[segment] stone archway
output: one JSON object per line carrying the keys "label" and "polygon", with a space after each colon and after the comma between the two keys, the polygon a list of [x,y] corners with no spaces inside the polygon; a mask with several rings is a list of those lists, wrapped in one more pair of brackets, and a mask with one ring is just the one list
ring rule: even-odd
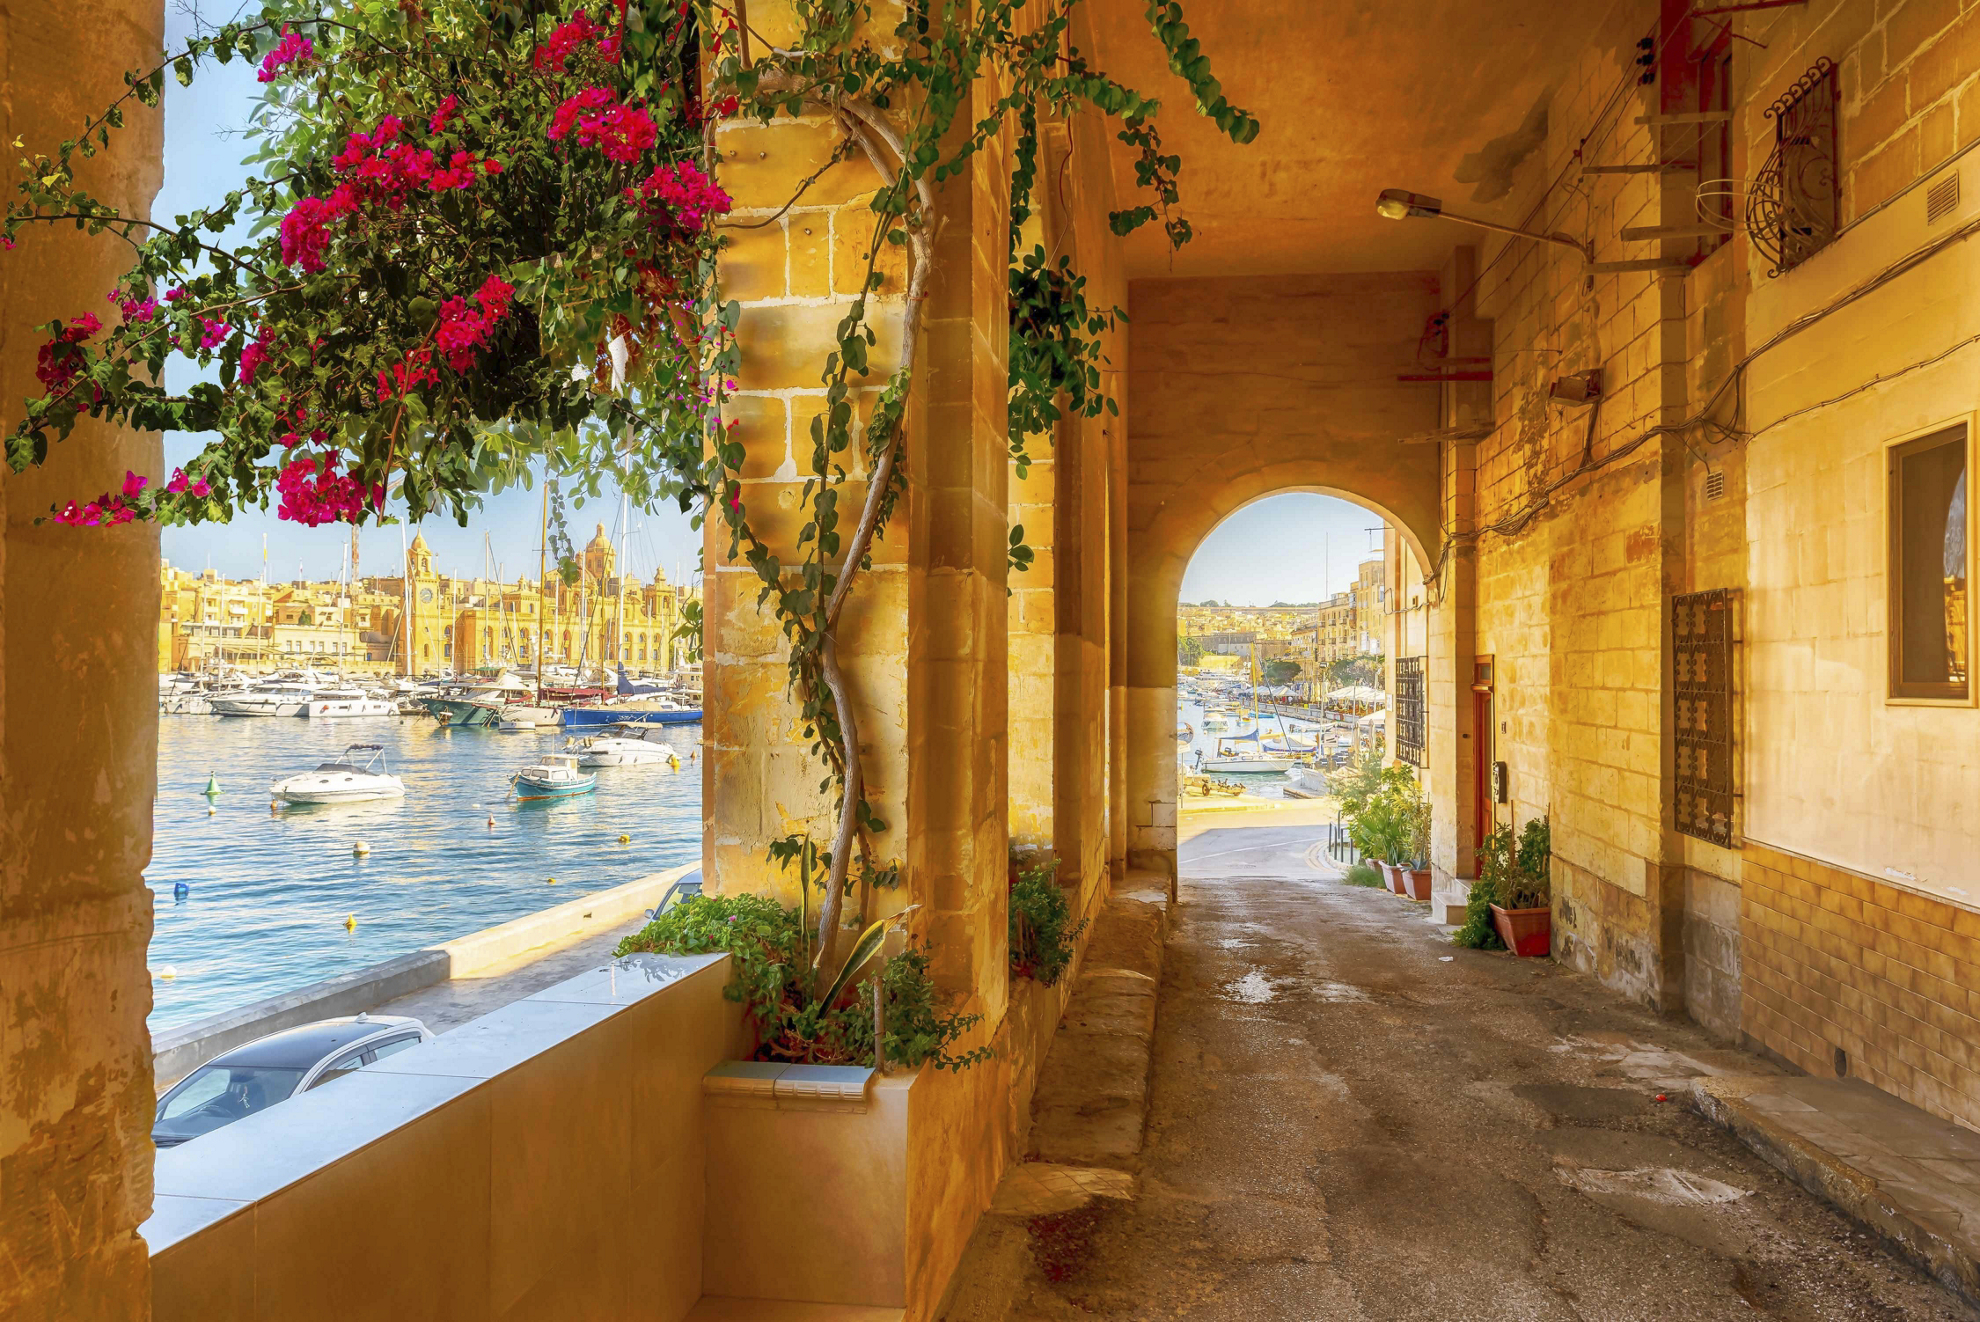
{"label": "stone archway", "polygon": [[1135,282],[1132,288],[1125,629],[1124,787],[1127,863],[1175,877],[1177,785],[1172,736],[1176,719],[1176,611],[1183,574],[1202,540],[1230,514],[1268,495],[1301,491],[1334,496],[1364,506],[1395,528],[1420,565],[1432,565],[1439,545],[1439,447],[1402,441],[1437,427],[1440,396],[1436,385],[1406,381],[1424,323],[1438,308],[1439,285],[1434,273],[1393,274]]}

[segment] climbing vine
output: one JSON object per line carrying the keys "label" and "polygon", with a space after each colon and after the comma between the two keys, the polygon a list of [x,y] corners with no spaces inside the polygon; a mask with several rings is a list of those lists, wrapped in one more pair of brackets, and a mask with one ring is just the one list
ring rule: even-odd
{"label": "climbing vine", "polygon": [[[14,470],[40,463],[81,417],[211,438],[184,469],[62,505],[50,517],[74,525],[222,520],[251,505],[309,524],[384,519],[389,493],[415,518],[441,510],[465,523],[482,499],[542,464],[553,484],[559,568],[569,571],[564,502],[597,496],[608,479],[644,508],[672,501],[726,533],[729,558],[749,566],[787,644],[790,689],[837,815],[829,843],[793,837],[772,847],[779,863],[822,873],[811,976],[830,982],[849,892],[862,910],[900,874],[875,846],[887,828],[867,799],[852,690],[837,653],[836,626],[905,489],[905,430],[944,185],[995,139],[1010,146],[1010,451],[1019,472],[1062,417],[1118,412],[1102,386],[1102,338],[1124,314],[1091,308],[1073,259],[1017,240],[1036,208],[1041,124],[1090,109],[1115,121],[1147,199],[1109,216],[1116,235],[1158,222],[1171,245],[1186,243],[1177,157],[1162,150],[1158,102],[1099,71],[1069,38],[1078,0],[910,0],[886,22],[866,0],[794,0],[796,38],[773,48],[730,0],[269,0],[254,16],[208,30],[126,81],[126,92],[65,143],[26,158],[0,234],[9,248],[31,225],[68,224],[127,242],[132,266],[110,295],[111,325],[89,308],[48,327],[33,397],[5,443]],[[723,297],[718,269],[729,211],[713,140],[721,120],[825,116],[840,137],[831,159],[864,158],[878,175],[864,272],[821,367],[825,406],[811,426],[796,544],[782,554],[759,534],[744,497],[745,447],[722,414],[742,368],[741,305]],[[205,208],[163,223],[125,215],[87,191],[77,174],[138,108],[157,108],[164,84],[237,59],[256,61],[266,100],[253,132],[255,177]],[[1258,122],[1227,101],[1175,0],[1149,0],[1145,23],[1201,112],[1238,144],[1256,138]],[[883,300],[901,307],[900,361],[882,370],[873,313]],[[160,383],[174,354],[205,368],[209,379],[177,392]],[[880,258],[905,256],[904,287],[887,289]],[[1020,528],[1012,530],[1012,567],[1030,563]],[[840,507],[854,477],[865,484],[857,507]]]}

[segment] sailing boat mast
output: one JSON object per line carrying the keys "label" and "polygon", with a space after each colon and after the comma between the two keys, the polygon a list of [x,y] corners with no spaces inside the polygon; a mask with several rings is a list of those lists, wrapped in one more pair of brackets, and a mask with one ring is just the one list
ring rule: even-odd
{"label": "sailing boat mast", "polygon": [[617,615],[615,651],[619,664],[619,669],[623,674],[626,660],[624,642],[625,636],[625,587],[628,570],[626,559],[629,540],[629,500],[622,492],[621,529],[620,549],[618,558]]}
{"label": "sailing boat mast", "polygon": [[549,486],[549,477],[546,465],[539,549],[539,566],[537,615],[537,635],[535,652],[536,686],[536,705],[541,707],[543,700],[543,679],[546,666],[543,647],[544,637],[544,617],[547,600],[547,521]]}

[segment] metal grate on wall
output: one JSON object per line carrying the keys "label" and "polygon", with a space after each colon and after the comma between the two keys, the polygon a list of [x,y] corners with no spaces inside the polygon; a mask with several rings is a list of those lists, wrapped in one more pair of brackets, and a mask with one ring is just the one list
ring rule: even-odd
{"label": "metal grate on wall", "polygon": [[1836,156],[1836,126],[1839,98],[1836,64],[1824,56],[1763,112],[1776,125],[1776,144],[1748,192],[1747,225],[1750,238],[1770,262],[1769,276],[1779,276],[1799,265],[1834,239],[1840,227],[1840,193]]}
{"label": "metal grate on wall", "polygon": [[1426,695],[1423,657],[1398,658],[1396,665],[1396,700],[1395,723],[1396,753],[1398,759],[1419,768],[1426,767]]}
{"label": "metal grate on wall", "polygon": [[1727,848],[1735,847],[1736,816],[1734,678],[1735,618],[1738,596],[1734,590],[1713,590],[1672,597],[1675,730],[1674,818],[1679,831]]}

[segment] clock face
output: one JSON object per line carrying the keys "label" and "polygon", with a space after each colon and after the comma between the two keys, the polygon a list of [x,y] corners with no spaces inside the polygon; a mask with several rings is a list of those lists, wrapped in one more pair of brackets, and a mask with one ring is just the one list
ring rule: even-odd
{"label": "clock face", "polygon": [[434,598],[434,593],[432,588],[422,588],[419,593],[419,598],[422,603],[431,603]]}

